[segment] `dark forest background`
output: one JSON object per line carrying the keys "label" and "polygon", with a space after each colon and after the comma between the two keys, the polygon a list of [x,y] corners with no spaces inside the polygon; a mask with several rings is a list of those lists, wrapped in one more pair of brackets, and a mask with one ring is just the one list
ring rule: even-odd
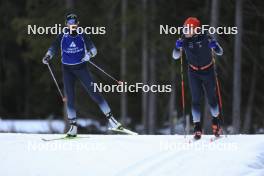
{"label": "dark forest background", "polygon": [[[64,24],[65,14],[70,11],[76,12],[80,20],[80,26],[106,26],[106,35],[95,35],[91,36],[98,50],[98,55],[94,58],[94,62],[116,77],[129,83],[141,82],[149,84],[173,84],[173,93],[129,93],[125,94],[113,93],[105,93],[104,96],[111,106],[116,117],[132,129],[141,124],[141,133],[155,134],[161,128],[168,127],[171,133],[175,133],[175,125],[182,120],[182,113],[180,103],[180,62],[173,60],[171,55],[178,35],[159,35],[159,25],[181,26],[187,17],[194,16],[200,19],[203,24],[209,24],[213,26],[238,26],[239,35],[221,35],[215,36],[224,49],[224,55],[217,58],[217,68],[222,90],[223,100],[225,125],[230,133],[263,133],[264,119],[264,95],[263,91],[264,61],[264,36],[263,32],[264,14],[264,1],[259,0],[172,0],[26,0],[0,0],[0,7],[0,42],[0,118],[5,119],[9,118],[22,119],[44,119],[51,115],[61,118],[64,116],[62,103],[46,66],[42,64],[41,60],[54,38],[54,35],[27,35],[27,25],[52,26],[56,23]],[[105,119],[97,106],[89,97],[81,85],[77,83],[76,96],[76,106],[80,117],[97,119],[105,124]],[[108,84],[115,83],[91,66],[89,67],[96,81]],[[62,83],[59,56],[51,60],[61,87]],[[185,75],[187,103],[187,114],[190,114],[190,103],[191,99],[186,75]],[[209,123],[208,113],[205,106],[203,115],[205,131],[208,129]]]}

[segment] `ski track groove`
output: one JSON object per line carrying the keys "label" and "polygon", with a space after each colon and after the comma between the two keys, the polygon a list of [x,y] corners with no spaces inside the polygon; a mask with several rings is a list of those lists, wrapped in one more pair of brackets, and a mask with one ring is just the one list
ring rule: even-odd
{"label": "ski track groove", "polygon": [[[153,175],[151,174],[155,172],[162,171],[163,173],[162,168],[167,167],[169,166],[167,165],[176,165],[180,164],[180,163],[179,159],[183,161],[187,159],[192,157],[192,153],[187,153],[183,155],[182,154],[180,158],[178,155],[179,154],[183,152],[181,151],[177,151],[172,153],[168,156],[164,158],[159,158],[161,159],[154,161],[156,162],[152,164],[146,168],[140,171],[142,172],[137,176],[144,176]],[[177,158],[177,164],[175,161],[174,163],[170,162],[171,160],[175,159],[176,156]],[[175,172],[175,171],[173,168],[172,170]],[[154,175],[156,175],[155,173]],[[168,174],[168,171],[167,172]],[[171,174],[171,171],[170,172]]]}
{"label": "ski track groove", "polygon": [[[177,151],[172,151],[168,150],[170,151],[162,151],[154,154],[136,162],[133,164],[125,168],[120,170],[115,176],[139,176],[145,176],[149,175],[155,171],[156,169],[160,170],[161,164],[165,164],[163,162],[175,157],[176,156],[180,153],[182,153],[182,151],[181,150]],[[189,143],[189,139],[188,141],[185,137],[183,143]],[[192,153],[187,154],[190,155],[192,155]],[[186,157],[186,154],[185,156],[182,157]],[[200,141],[195,141],[198,142]],[[128,174],[123,174],[126,173]]]}

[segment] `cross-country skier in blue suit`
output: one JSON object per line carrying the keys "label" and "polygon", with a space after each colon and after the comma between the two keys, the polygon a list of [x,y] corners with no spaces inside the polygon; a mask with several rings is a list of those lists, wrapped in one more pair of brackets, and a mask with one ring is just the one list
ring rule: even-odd
{"label": "cross-country skier in blue suit", "polygon": [[77,120],[76,111],[75,107],[74,102],[75,95],[74,94],[75,84],[76,80],[80,80],[82,84],[91,97],[99,106],[101,110],[109,121],[111,127],[115,129],[123,129],[122,125],[113,117],[110,107],[106,101],[99,93],[94,91],[92,84],[93,81],[89,72],[86,67],[86,64],[91,58],[96,56],[97,50],[90,37],[84,34],[78,34],[76,30],[79,22],[76,14],[70,13],[66,15],[66,25],[68,26],[68,30],[61,34],[59,34],[48,50],[42,61],[46,65],[58,51],[60,48],[61,52],[62,60],[61,59],[62,64],[64,87],[64,91],[66,95],[67,114],[70,124],[70,128],[67,133],[67,136],[74,137],[77,135]]}
{"label": "cross-country skier in blue suit", "polygon": [[[219,107],[216,94],[216,79],[214,69],[214,65],[212,57],[212,48],[214,53],[218,55],[222,55],[223,51],[219,43],[207,34],[198,34],[193,30],[189,30],[182,38],[176,41],[176,46],[173,51],[173,59],[180,59],[180,49],[183,49],[187,57],[188,67],[188,76],[192,99],[192,114],[194,125],[194,139],[200,139],[202,134],[202,129],[200,121],[201,117],[200,104],[201,106],[201,100],[203,93],[203,87],[204,89],[210,106],[210,110],[212,117],[212,126],[213,132],[215,136],[219,136],[221,132],[219,113]],[[195,28],[200,26],[200,21],[194,17],[190,17],[185,21],[184,26],[188,26],[189,28]]]}

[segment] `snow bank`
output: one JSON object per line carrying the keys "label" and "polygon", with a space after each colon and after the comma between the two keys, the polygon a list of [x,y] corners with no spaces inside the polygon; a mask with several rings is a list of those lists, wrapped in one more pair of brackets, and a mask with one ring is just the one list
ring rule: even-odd
{"label": "snow bank", "polygon": [[234,135],[222,138],[210,143],[211,136],[203,136],[202,140],[189,143],[190,136],[184,137],[180,135],[149,136],[145,135],[134,136],[116,135],[80,135],[82,138],[70,140],[66,140],[45,142],[41,140],[42,137],[47,138],[55,138],[63,135],[27,134],[7,134],[0,134],[0,157],[1,161],[0,168],[1,175],[8,176],[55,176],[59,175],[68,176],[98,176],[102,175],[117,176],[174,176],[178,175],[183,176],[230,176],[241,176],[245,175],[256,176],[264,176],[264,135]]}
{"label": "snow bank", "polygon": [[[65,124],[63,120],[45,120],[37,119],[39,120],[26,119],[22,120],[18,119],[3,119],[5,120],[0,119],[0,132],[9,132],[30,133],[62,133],[64,132]],[[95,120],[91,119],[87,119],[79,118],[78,121],[78,125],[81,127],[85,127],[94,126],[97,130],[99,132],[105,132],[107,128],[105,126],[101,126],[99,122]]]}

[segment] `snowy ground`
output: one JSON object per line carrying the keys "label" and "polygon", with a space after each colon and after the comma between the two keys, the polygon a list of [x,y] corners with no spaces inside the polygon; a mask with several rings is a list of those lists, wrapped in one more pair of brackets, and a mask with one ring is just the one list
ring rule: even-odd
{"label": "snowy ground", "polygon": [[264,135],[241,135],[224,137],[211,143],[210,141],[211,136],[203,136],[202,140],[189,143],[190,136],[184,137],[179,135],[169,136],[148,136],[144,135],[136,136],[114,135],[81,135],[89,138],[83,138],[77,139],[46,142],[42,141],[40,137],[49,138],[59,137],[63,135],[19,134],[0,134],[0,175],[7,176],[55,176],[59,175],[66,176],[98,176],[102,175],[115,176],[174,176],[178,175],[183,176],[187,175],[206,176],[241,176],[245,175],[256,176],[264,176]]}

